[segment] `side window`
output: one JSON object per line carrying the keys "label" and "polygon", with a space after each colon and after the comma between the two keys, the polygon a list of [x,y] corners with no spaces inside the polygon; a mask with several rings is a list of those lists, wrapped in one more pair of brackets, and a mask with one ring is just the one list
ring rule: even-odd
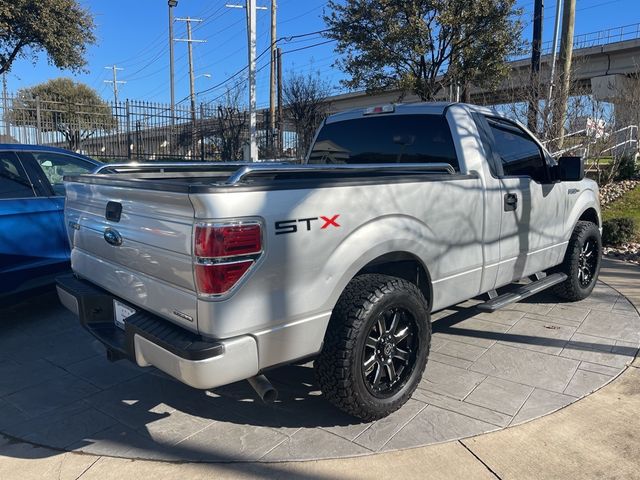
{"label": "side window", "polygon": [[55,194],[62,196],[65,194],[63,182],[64,175],[82,174],[91,172],[96,166],[81,159],[68,155],[44,152],[31,152],[34,158],[42,169],[53,188]]}
{"label": "side window", "polygon": [[494,147],[501,160],[505,176],[527,176],[539,182],[544,182],[548,179],[548,175],[545,161],[540,148],[531,138],[529,135],[516,125],[500,119],[492,118],[486,118],[492,134],[494,138]]}
{"label": "side window", "polygon": [[0,199],[28,198],[32,198],[36,196],[29,179],[22,165],[16,155],[11,152],[0,152]]}

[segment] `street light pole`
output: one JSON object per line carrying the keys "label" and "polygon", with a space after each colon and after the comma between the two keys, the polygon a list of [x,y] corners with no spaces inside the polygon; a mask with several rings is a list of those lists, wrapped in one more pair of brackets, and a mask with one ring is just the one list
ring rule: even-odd
{"label": "street light pole", "polygon": [[[207,73],[203,73],[195,76],[194,81],[202,77],[210,79],[212,76],[211,74]],[[197,93],[193,96],[195,96],[195,100],[197,104]],[[202,109],[201,107],[201,111],[202,113]],[[202,115],[201,116],[202,118]]]}
{"label": "street light pole", "polygon": [[528,127],[533,133],[537,132],[538,113],[539,105],[539,90],[540,80],[539,76],[540,68],[543,20],[544,4],[543,0],[535,0],[533,30],[532,50],[531,65],[530,80],[532,92],[528,107]]}
{"label": "street light pole", "polygon": [[548,99],[549,104],[547,110],[551,113],[553,110],[553,90],[555,86],[555,82],[557,58],[557,53],[562,7],[562,0],[557,0],[556,9],[553,40],[552,45],[552,52]]}
{"label": "street light pole", "polygon": [[178,2],[177,0],[168,0],[169,16],[169,44],[170,66],[170,92],[171,120],[172,126],[175,122],[175,97],[174,74],[174,49],[173,26],[174,21],[173,16],[173,8],[177,6]]}

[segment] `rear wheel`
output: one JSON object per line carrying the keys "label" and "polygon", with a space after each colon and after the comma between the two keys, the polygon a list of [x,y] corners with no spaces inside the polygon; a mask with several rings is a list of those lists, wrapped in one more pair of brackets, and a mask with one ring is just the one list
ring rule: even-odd
{"label": "rear wheel", "polygon": [[372,420],[386,416],[401,407],[410,397],[419,383],[427,361],[431,332],[428,304],[419,289],[414,285],[402,279],[378,274],[366,274],[354,278],[346,288],[334,309],[326,335],[323,349],[315,363],[319,384],[326,398],[339,408],[352,415],[365,420]]}
{"label": "rear wheel", "polygon": [[579,221],[576,226],[569,242],[563,263],[555,270],[567,274],[567,279],[554,287],[555,294],[564,299],[571,301],[581,300],[589,296],[596,284],[600,268],[602,252],[602,244],[599,229],[593,222]]}

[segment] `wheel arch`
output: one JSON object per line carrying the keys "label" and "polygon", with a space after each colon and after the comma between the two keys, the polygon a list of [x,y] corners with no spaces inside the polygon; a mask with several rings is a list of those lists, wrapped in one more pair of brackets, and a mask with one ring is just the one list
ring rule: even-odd
{"label": "wheel arch", "polygon": [[416,255],[406,251],[397,251],[384,254],[372,260],[363,267],[355,274],[353,278],[359,275],[369,273],[377,273],[396,277],[404,279],[417,286],[425,298],[430,308],[432,304],[433,294],[431,278],[428,268],[424,264]]}
{"label": "wheel arch", "polygon": [[597,227],[601,227],[601,224],[599,216],[595,208],[589,207],[579,216],[578,221],[588,221],[595,224]]}
{"label": "wheel arch", "polygon": [[567,213],[566,224],[566,229],[564,233],[564,240],[568,241],[576,227],[578,221],[585,220],[593,222],[599,228],[601,228],[601,216],[599,212],[599,203],[597,190],[587,188],[581,192]]}

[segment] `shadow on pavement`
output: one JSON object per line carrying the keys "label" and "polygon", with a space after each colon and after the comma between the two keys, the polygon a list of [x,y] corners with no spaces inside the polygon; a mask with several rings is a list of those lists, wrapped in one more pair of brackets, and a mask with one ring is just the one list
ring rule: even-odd
{"label": "shadow on pavement", "polygon": [[[138,458],[155,458],[196,461],[237,462],[260,459],[277,446],[290,441],[291,436],[302,429],[321,429],[343,428],[366,429],[366,424],[341,412],[322,397],[309,364],[283,367],[269,372],[269,378],[279,390],[279,400],[272,405],[263,404],[245,381],[206,392],[187,387],[156,370],[108,363],[101,348],[96,348],[95,340],[82,330],[73,316],[58,304],[55,294],[50,292],[26,302],[0,309],[0,411],[4,412],[4,421],[0,416],[0,430],[14,437],[60,449],[83,450],[89,453]],[[453,313],[433,322],[433,332],[524,344],[564,347],[567,340],[503,333],[465,328],[464,322],[480,313],[474,306],[456,306]],[[0,455],[53,455],[57,452],[41,449],[20,448],[0,442]],[[286,471],[273,464],[263,464],[254,471],[262,475],[283,476]],[[571,341],[572,348],[588,351],[602,349],[603,344],[577,341]],[[527,303],[558,303],[546,293],[526,299]],[[124,368],[136,369],[115,384],[101,383],[120,375]],[[633,357],[638,349],[618,346],[618,354]],[[105,374],[100,383],[91,374],[93,366]],[[214,425],[220,421],[226,427],[219,430]],[[252,436],[258,438],[256,446],[250,444]],[[177,436],[183,439],[176,444]]]}

